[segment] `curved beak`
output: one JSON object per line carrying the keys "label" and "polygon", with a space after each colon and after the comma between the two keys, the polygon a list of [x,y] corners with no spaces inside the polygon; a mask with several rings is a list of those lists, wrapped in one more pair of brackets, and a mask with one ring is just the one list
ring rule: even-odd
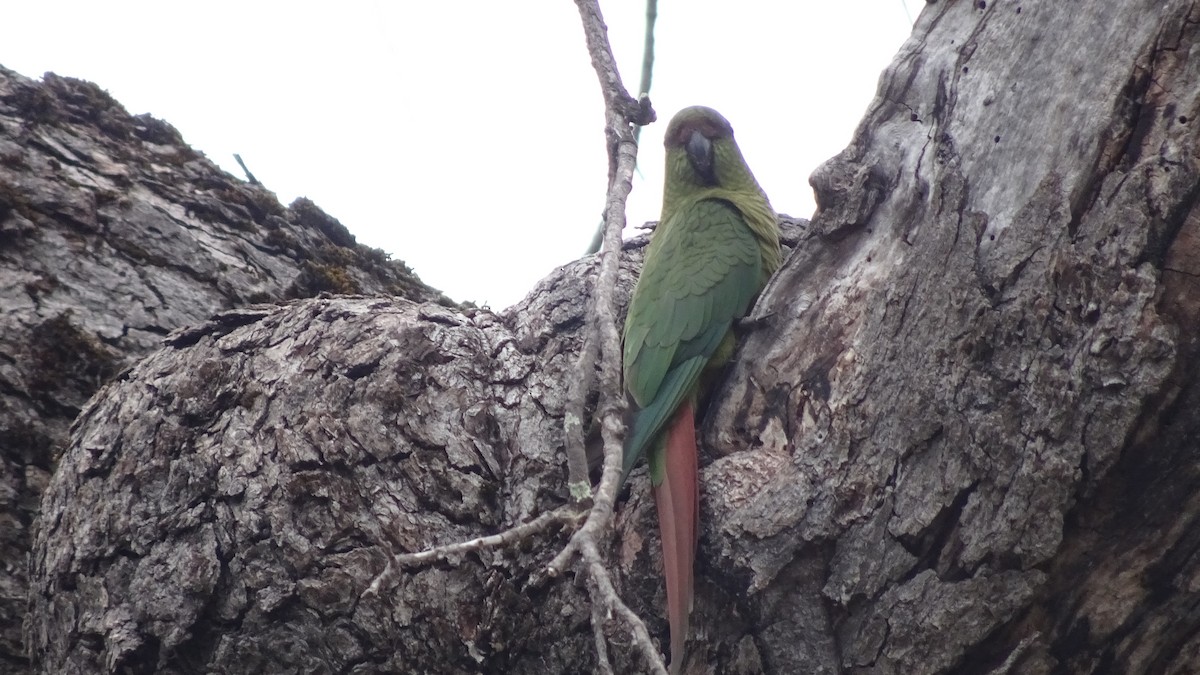
{"label": "curved beak", "polygon": [[706,183],[714,185],[716,181],[713,169],[713,153],[712,142],[698,131],[692,131],[685,145],[685,149],[690,163],[697,174],[701,176]]}

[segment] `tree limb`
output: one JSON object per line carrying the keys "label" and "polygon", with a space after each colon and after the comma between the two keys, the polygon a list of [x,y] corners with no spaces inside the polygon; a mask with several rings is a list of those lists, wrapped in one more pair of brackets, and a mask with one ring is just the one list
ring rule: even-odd
{"label": "tree limb", "polygon": [[[593,65],[599,78],[606,105],[606,127],[610,164],[610,175],[605,217],[606,226],[599,273],[592,291],[587,339],[589,345],[598,344],[600,401],[596,415],[601,419],[604,451],[604,469],[588,519],[548,567],[549,574],[558,575],[576,550],[583,556],[593,602],[600,601],[620,615],[631,625],[635,641],[654,671],[666,673],[663,661],[644,624],[618,597],[599,553],[598,543],[608,529],[620,480],[622,447],[625,433],[623,419],[626,403],[621,389],[619,369],[620,346],[614,297],[625,217],[625,205],[631,189],[637,149],[631,127],[654,121],[654,113],[646,97],[636,102],[624,88],[613,57],[598,3],[594,0],[577,0]],[[587,475],[581,425],[567,415],[565,432],[575,432],[565,440],[572,486]],[[589,380],[596,367],[593,363],[595,346],[584,349],[578,364],[578,381]],[[581,397],[571,404],[582,411]]]}
{"label": "tree limb", "polygon": [[[641,127],[654,121],[654,112],[649,107],[648,98],[652,80],[654,57],[654,30],[657,17],[657,0],[647,0],[642,66],[639,87],[639,116],[649,114],[649,119],[644,121],[630,120],[634,123],[633,140],[635,145],[639,142]],[[606,221],[602,220],[598,226],[591,242],[585,253],[589,255],[599,251],[604,240]],[[601,17],[599,27],[602,34],[605,29]],[[614,63],[610,51],[608,51],[608,63]],[[589,51],[591,51],[592,43],[589,35]],[[606,76],[601,74],[603,87]],[[619,73],[615,81],[620,82]],[[606,104],[609,99],[606,90]],[[616,75],[615,63],[612,67]],[[628,98],[627,92],[621,91]],[[596,64],[595,55],[592,62]],[[599,17],[599,12],[597,7],[597,17]],[[596,65],[598,69],[602,66]]]}
{"label": "tree limb", "polygon": [[440,546],[409,554],[394,554],[383,571],[371,583],[361,596],[377,594],[384,584],[390,582],[394,577],[398,568],[423,565],[446,559],[473,551],[509,545],[530,537],[558,524],[575,524],[582,516],[570,507],[563,507],[542,514],[533,520],[513,527],[496,534]]}
{"label": "tree limb", "polygon": [[[655,46],[654,33],[657,16],[657,0],[646,0],[646,16],[644,33],[643,56],[641,73],[638,92],[640,96],[648,96],[651,88],[655,55]],[[635,144],[640,141],[641,126],[636,126],[633,131]]]}

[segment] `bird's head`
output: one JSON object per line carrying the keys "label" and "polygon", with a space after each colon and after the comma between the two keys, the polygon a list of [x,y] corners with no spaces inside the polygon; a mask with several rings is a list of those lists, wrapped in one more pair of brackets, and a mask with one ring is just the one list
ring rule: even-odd
{"label": "bird's head", "polygon": [[742,156],[733,136],[733,130],[728,121],[715,110],[702,106],[692,106],[682,110],[674,116],[668,125],[664,142],[666,150],[666,193],[663,200],[708,188],[721,188],[731,190],[760,190]]}

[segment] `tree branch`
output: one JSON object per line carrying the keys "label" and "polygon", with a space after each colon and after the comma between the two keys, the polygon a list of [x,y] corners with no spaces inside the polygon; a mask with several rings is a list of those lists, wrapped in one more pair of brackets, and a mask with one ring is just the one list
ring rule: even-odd
{"label": "tree branch", "polygon": [[[655,121],[655,114],[649,105],[649,95],[652,79],[654,56],[654,30],[657,17],[657,0],[647,0],[642,67],[639,85],[639,118],[628,120],[634,123],[633,138],[635,145],[639,142],[641,127]],[[603,219],[598,226],[591,242],[585,253],[589,255],[599,251],[604,239],[605,223]],[[601,16],[599,22],[601,37],[607,47],[606,30]],[[592,49],[591,35],[589,34],[589,50],[593,55],[593,64],[598,70],[602,67],[597,64],[595,53]],[[620,85],[620,78],[614,63],[612,67],[616,82]],[[611,50],[608,50],[608,62],[613,63]],[[628,93],[622,89],[619,93],[629,98]],[[609,101],[607,89],[605,93],[606,107]],[[602,88],[607,75],[601,75]],[[595,14],[599,17],[598,7]]]}
{"label": "tree branch", "polygon": [[651,671],[660,675],[667,675],[667,671],[661,655],[655,646],[643,621],[623,603],[617,594],[597,549],[595,539],[589,537],[581,545],[581,551],[589,573],[588,589],[595,605],[601,599],[609,612],[614,612],[622,617],[631,627],[635,644],[639,647]]}
{"label": "tree branch", "polygon": [[[603,675],[613,675],[614,672],[608,655],[607,644],[604,632],[604,625],[607,614],[607,608],[598,603],[592,603],[591,619],[594,637],[594,641],[598,664],[597,670]],[[594,591],[589,588],[589,595],[595,595]]]}
{"label": "tree branch", "polygon": [[[617,333],[613,291],[616,284],[621,244],[621,232],[625,224],[625,205],[632,186],[632,177],[636,161],[636,144],[631,127],[654,121],[655,115],[646,98],[636,101],[625,90],[608,41],[605,24],[597,0],[577,0],[589,53],[599,79],[606,106],[606,136],[608,143],[610,172],[605,214],[605,237],[598,278],[592,290],[589,322],[578,364],[578,376],[571,385],[570,408],[564,418],[564,445],[568,463],[569,489],[574,500],[581,501],[590,485],[587,475],[587,461],[582,430],[584,401],[595,373],[594,363],[599,351],[601,376],[600,388],[602,405],[606,399],[620,399],[616,410],[605,410],[603,404],[596,412],[600,416],[611,414],[620,417],[624,411],[619,375],[614,363],[619,356],[620,339]],[[552,572],[560,571],[566,559],[575,549],[569,544],[550,567]],[[609,451],[620,453],[620,438],[614,451],[605,440],[606,466]]]}
{"label": "tree branch", "polygon": [[423,565],[473,551],[503,546],[520,541],[539,533],[555,525],[564,524],[575,525],[583,516],[570,507],[561,507],[552,511],[544,513],[531,521],[513,527],[496,534],[431,548],[416,553],[394,554],[383,571],[379,573],[360,597],[377,594],[384,584],[390,581],[399,568]]}
{"label": "tree branch", "polygon": [[[625,401],[620,376],[620,341],[614,296],[619,270],[622,231],[626,221],[625,210],[636,162],[637,147],[633,127],[655,121],[655,114],[646,97],[634,100],[623,87],[607,38],[606,28],[596,0],[577,0],[588,48],[606,101],[606,138],[608,142],[610,173],[606,201],[604,239],[599,271],[591,292],[587,329],[577,363],[577,377],[569,384],[567,409],[564,416],[564,447],[568,463],[568,488],[572,502],[579,505],[592,496],[582,425],[586,399],[598,370],[600,399],[596,414],[600,421],[605,461],[602,476],[586,520],[546,569],[548,576],[559,576],[576,552],[581,555],[589,581],[588,590],[594,604],[618,615],[631,625],[634,641],[653,671],[666,673],[664,662],[644,623],[618,596],[599,551],[599,542],[608,530],[622,471]],[[498,534],[429,549],[418,553],[394,555],[361,596],[373,595],[396,574],[397,568],[422,564],[479,549],[503,545],[531,535],[557,523],[570,522],[579,516],[564,507]],[[609,667],[606,648],[597,652],[600,665]],[[603,632],[597,625],[597,641],[602,640]]]}
{"label": "tree branch", "polygon": [[[657,0],[646,0],[646,11],[642,67],[638,91],[639,97],[648,96],[651,89],[655,51],[654,31],[657,17]],[[635,143],[640,142],[640,133],[642,125],[634,127],[633,133]]]}
{"label": "tree branch", "polygon": [[[608,142],[610,170],[605,216],[605,233],[598,276],[592,290],[586,346],[579,360],[577,381],[587,381],[597,369],[593,361],[598,353],[600,402],[597,411],[601,424],[604,453],[604,469],[587,520],[546,569],[550,575],[559,575],[574,553],[580,552],[590,582],[588,586],[593,602],[601,602],[630,624],[636,644],[653,671],[665,673],[665,665],[644,624],[618,597],[599,552],[599,542],[608,530],[620,481],[623,443],[625,431],[623,419],[626,403],[621,386],[619,365],[620,347],[614,296],[618,272],[626,202],[631,189],[637,149],[632,126],[650,123],[656,118],[647,98],[635,101],[624,88],[608,42],[605,24],[596,0],[577,0],[589,52],[600,82],[606,105],[606,135]],[[565,440],[572,484],[586,476],[586,457],[583,450],[582,425],[568,416],[564,430],[576,436]],[[581,410],[585,389],[572,405]]]}
{"label": "tree branch", "polygon": [[257,185],[261,185],[261,184],[248,168],[241,157],[239,153],[234,153],[233,156],[238,164],[246,174],[247,180],[250,184]]}

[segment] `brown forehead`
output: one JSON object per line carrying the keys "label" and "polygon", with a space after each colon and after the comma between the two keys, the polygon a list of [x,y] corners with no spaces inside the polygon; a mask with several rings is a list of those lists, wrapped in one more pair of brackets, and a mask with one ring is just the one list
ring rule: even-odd
{"label": "brown forehead", "polygon": [[682,146],[695,130],[706,138],[713,139],[729,136],[731,132],[729,125],[722,119],[705,116],[696,116],[674,120],[668,131],[664,141],[667,146]]}

